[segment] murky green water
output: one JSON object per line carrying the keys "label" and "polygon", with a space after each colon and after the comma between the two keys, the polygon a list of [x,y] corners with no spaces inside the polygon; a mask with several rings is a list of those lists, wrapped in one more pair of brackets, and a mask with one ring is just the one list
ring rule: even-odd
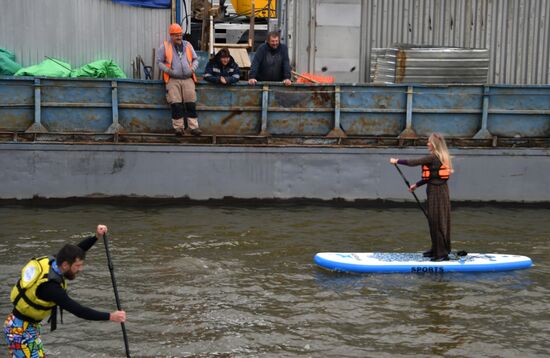
{"label": "murky green water", "polygon": [[[10,311],[9,292],[22,266],[31,256],[55,253],[67,240],[76,242],[99,223],[108,224],[111,234],[111,248],[122,304],[128,313],[127,329],[133,357],[414,357],[440,356],[455,357],[544,357],[550,355],[550,209],[459,208],[453,211],[453,248],[476,252],[514,253],[530,256],[536,265],[531,269],[505,273],[344,275],[322,271],[313,265],[312,257],[318,251],[420,251],[428,248],[427,224],[417,208],[383,209],[340,208],[321,206],[281,206],[255,207],[206,206],[129,208],[100,205],[49,207],[0,206],[1,311],[4,316]],[[43,336],[48,353],[54,357],[114,357],[125,356],[120,324],[84,321],[66,313],[63,324],[53,334],[44,326]],[[103,243],[98,243],[88,254],[85,271],[69,286],[71,296],[86,305],[107,310],[116,309]],[[7,356],[7,349],[2,343],[0,356]]]}

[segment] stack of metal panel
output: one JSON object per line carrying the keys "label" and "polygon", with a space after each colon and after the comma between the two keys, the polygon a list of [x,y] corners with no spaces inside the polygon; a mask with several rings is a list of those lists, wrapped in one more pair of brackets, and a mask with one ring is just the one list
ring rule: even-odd
{"label": "stack of metal panel", "polygon": [[483,84],[487,82],[489,63],[489,49],[478,49],[443,47],[427,47],[408,45],[396,45],[390,48],[372,48],[371,59],[370,78],[372,83],[416,83],[439,84]]}
{"label": "stack of metal panel", "polygon": [[395,83],[395,75],[397,52],[400,51],[396,48],[372,48],[371,53],[370,81],[376,83]]}

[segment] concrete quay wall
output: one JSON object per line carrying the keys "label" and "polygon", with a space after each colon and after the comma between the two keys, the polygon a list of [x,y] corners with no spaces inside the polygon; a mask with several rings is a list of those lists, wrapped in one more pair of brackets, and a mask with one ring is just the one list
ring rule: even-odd
{"label": "concrete quay wall", "polygon": [[[119,197],[168,198],[184,198],[194,200],[233,198],[240,199],[303,199],[359,201],[365,200],[413,201],[412,197],[395,168],[389,164],[389,157],[411,158],[427,154],[424,148],[282,147],[207,146],[87,144],[48,144],[0,143],[0,199]],[[451,149],[456,171],[449,183],[453,201],[550,203],[550,150],[544,148],[522,149],[469,149]],[[403,172],[412,183],[420,178],[420,168],[402,167]],[[424,190],[418,190],[419,197],[424,198]]]}

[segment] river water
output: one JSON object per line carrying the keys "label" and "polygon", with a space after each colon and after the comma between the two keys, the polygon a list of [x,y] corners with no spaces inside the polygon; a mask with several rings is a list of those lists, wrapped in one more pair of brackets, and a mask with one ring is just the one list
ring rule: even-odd
{"label": "river water", "polygon": [[[375,274],[353,275],[331,273],[313,266],[313,255],[321,251],[370,251],[413,252],[428,249],[428,230],[422,213],[416,208],[366,208],[311,205],[223,206],[158,206],[137,207],[90,204],[58,206],[0,206],[0,276],[2,280],[0,310],[4,316],[10,311],[9,292],[21,268],[30,257],[54,253],[66,242],[75,242],[93,231],[98,223],[108,224],[110,231],[110,246],[121,302],[128,315],[126,328],[133,357],[528,357],[550,357],[550,209],[537,208],[460,207],[453,210],[453,249],[474,252],[512,253],[530,256],[535,263],[531,269],[503,273],[431,274]],[[44,324],[43,337],[49,357],[124,357],[124,346],[120,324],[84,321],[65,312],[64,321],[53,334]],[[84,271],[69,285],[69,294],[81,303],[103,310],[114,310],[116,306],[103,243],[98,243],[89,251]],[[0,357],[7,356],[7,348],[2,342]]]}

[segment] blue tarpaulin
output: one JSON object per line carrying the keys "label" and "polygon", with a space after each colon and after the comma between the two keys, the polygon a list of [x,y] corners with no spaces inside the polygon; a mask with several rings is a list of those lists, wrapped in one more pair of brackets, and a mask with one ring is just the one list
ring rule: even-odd
{"label": "blue tarpaulin", "polygon": [[170,8],[171,6],[171,0],[111,0],[114,2],[126,5],[142,7],[153,8]]}

